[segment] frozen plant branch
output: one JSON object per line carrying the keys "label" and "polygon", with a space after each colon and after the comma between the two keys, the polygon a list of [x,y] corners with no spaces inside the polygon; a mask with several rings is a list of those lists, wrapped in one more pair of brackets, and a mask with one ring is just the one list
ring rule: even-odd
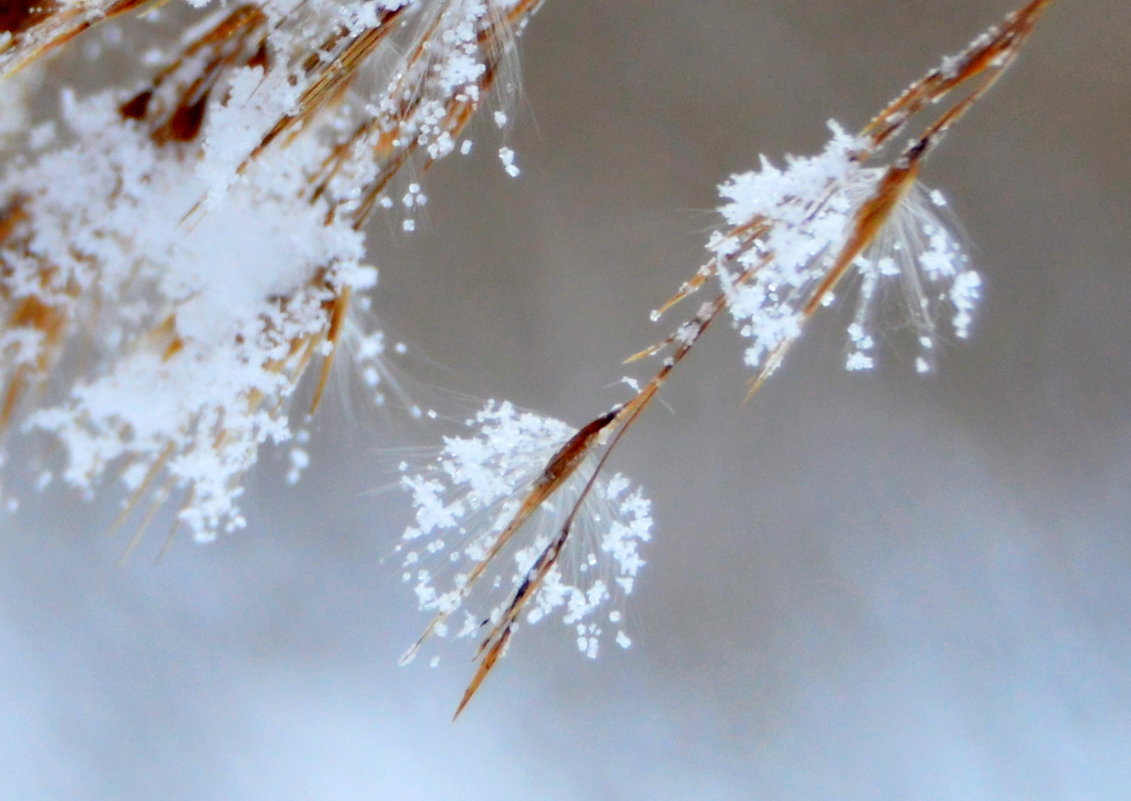
{"label": "frozen plant branch", "polygon": [[[458,717],[505,650],[525,610],[538,601],[570,547],[609,455],[716,319],[727,312],[747,340],[746,363],[754,372],[748,394],[753,395],[776,369],[816,312],[834,301],[834,293],[853,275],[860,281],[858,308],[848,331],[852,347],[846,366],[864,370],[873,364],[872,305],[889,283],[897,285],[920,344],[919,371],[929,370],[937,316],[946,311],[959,338],[967,335],[980,284],[955,239],[949,234],[934,208],[945,204],[939,194],[921,189],[917,182],[923,164],[949,130],[1010,66],[1050,0],[1033,0],[914,83],[853,137],[832,122],[832,137],[822,153],[810,158],[790,158],[782,169],[763,159],[761,170],[732,177],[721,189],[725,202],[720,211],[728,227],[710,236],[710,258],[653,319],[712,280],[719,284],[718,294],[664,340],[630,358],[629,362],[664,354],[659,371],[628,401],[583,426],[550,457],[536,480],[512,501],[505,524],[495,519],[489,527],[500,531],[469,573],[458,576],[456,596],[462,603],[464,581],[478,579],[541,506],[566,504],[568,510],[553,537],[528,536],[540,550],[513,584],[508,601],[481,618],[485,633],[476,654],[478,666],[455,713]],[[927,120],[909,144],[882,162],[894,139],[926,109],[946,108]],[[415,495],[418,519],[438,506],[436,494]],[[458,527],[465,510],[446,506],[447,528]],[[423,635],[434,634],[448,613],[441,609]],[[406,478],[406,486],[416,489],[423,478]],[[480,434],[490,440],[487,427]]]}
{"label": "frozen plant branch", "polygon": [[[188,0],[198,11],[146,81],[85,96],[63,90],[59,118],[43,125],[0,127],[0,146],[13,153],[0,170],[0,434],[15,430],[49,436],[62,445],[61,479],[89,497],[111,482],[126,490],[123,518],[147,505],[140,527],[171,497],[179,498],[178,524],[202,540],[242,526],[241,478],[256,463],[261,444],[292,441],[296,387],[310,373],[312,407],[319,405],[336,352],[354,337],[368,384],[379,385],[383,338],[349,323],[350,306],[368,304],[378,275],[364,229],[377,210],[399,210],[406,231],[427,197],[418,180],[435,162],[467,145],[467,128],[491,91],[503,86],[516,41],[542,0],[262,0],[204,10],[209,0]],[[455,713],[466,707],[522,625],[553,617],[573,628],[579,649],[592,657],[606,628],[627,647],[614,597],[631,592],[652,527],[649,502],[625,477],[604,471],[612,452],[715,320],[728,316],[745,340],[752,394],[775,371],[818,310],[856,291],[846,367],[866,370],[875,362],[878,306],[894,295],[919,345],[918,370],[931,369],[939,324],[967,336],[979,293],[979,279],[941,217],[942,196],[918,185],[923,164],[949,130],[1008,68],[1050,0],[1033,0],[908,88],[854,136],[835,124],[823,152],[732,177],[721,187],[723,225],[708,241],[709,258],[655,317],[711,283],[715,293],[667,337],[628,360],[661,359],[651,379],[633,385],[634,395],[579,429],[491,402],[420,471],[405,465],[401,484],[412,496],[416,517],[401,542],[405,578],[432,619],[406,660],[430,637],[449,633],[478,637],[477,667]],[[19,69],[104,20],[149,8],[145,0],[17,0],[0,9],[0,75],[17,82]],[[515,174],[514,153],[498,152],[507,173]],[[902,149],[895,141],[917,123],[917,133]]]}

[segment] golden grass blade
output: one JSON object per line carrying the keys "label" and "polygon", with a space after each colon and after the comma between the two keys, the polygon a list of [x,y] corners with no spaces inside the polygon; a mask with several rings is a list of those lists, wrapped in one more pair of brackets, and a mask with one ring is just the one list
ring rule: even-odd
{"label": "golden grass blade", "polygon": [[323,359],[318,383],[315,390],[310,409],[310,414],[314,414],[320,405],[340,343],[340,339],[351,300],[351,290],[347,289],[330,303],[330,322],[325,339],[331,346],[331,350]]}
{"label": "golden grass blade", "polygon": [[928,106],[941,100],[953,89],[984,72],[991,72],[996,77],[1007,69],[1034,28],[1039,18],[1056,0],[1033,0],[1022,8],[1007,15],[1000,28],[990,30],[987,35],[976,40],[959,56],[945,61],[943,65],[930,71],[902,93],[878,114],[863,130],[862,134],[871,137],[875,147],[880,147],[902,128],[908,119]]}

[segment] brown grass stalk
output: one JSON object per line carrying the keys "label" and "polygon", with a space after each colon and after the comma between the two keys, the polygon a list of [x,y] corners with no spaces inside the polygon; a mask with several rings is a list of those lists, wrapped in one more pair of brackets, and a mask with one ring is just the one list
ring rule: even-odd
{"label": "brown grass stalk", "polygon": [[[824,278],[803,307],[803,323],[811,319],[848,272],[856,258],[876,239],[915,181],[922,165],[952,126],[974,105],[1010,66],[1040,16],[1053,0],[1035,0],[1007,16],[1000,29],[993,29],[974,42],[966,51],[923,76],[880,112],[860,132],[869,145],[855,156],[861,164],[876,159],[893,137],[908,126],[912,118],[965,86],[970,92],[927,124],[920,135],[898,154],[854,216],[849,237]],[[476,651],[477,667],[457,707],[455,717],[465,709],[495,665],[508,644],[517,619],[561,555],[586,498],[611,452],[654,400],[665,382],[701,339],[708,327],[729,307],[728,295],[722,292],[670,336],[629,358],[630,362],[669,351],[657,373],[627,403],[585,425],[551,460],[503,533],[508,539],[527,521],[532,507],[536,508],[584,463],[582,456],[601,450],[596,466],[576,498],[570,501],[570,511],[556,537],[543,549],[513,593],[500,620],[494,621]],[[664,312],[700,288],[721,266],[714,258],[699,269],[659,311]],[[778,367],[793,339],[785,340],[754,375],[747,398],[751,397]],[[762,236],[774,222],[757,217],[733,228],[726,236],[747,244]],[[748,281],[774,257],[770,254],[735,278],[736,286]],[[483,562],[492,559],[500,549],[494,549]],[[485,562],[475,569],[480,575],[486,567]]]}

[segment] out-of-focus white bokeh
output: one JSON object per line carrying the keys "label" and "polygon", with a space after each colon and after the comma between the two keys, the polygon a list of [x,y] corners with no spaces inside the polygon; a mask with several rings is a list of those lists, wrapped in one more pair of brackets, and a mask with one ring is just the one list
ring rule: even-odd
{"label": "out-of-focus white bokeh", "polygon": [[[971,343],[951,343],[936,374],[922,379],[897,347],[875,373],[845,374],[838,315],[814,327],[759,396],[746,406],[740,340],[720,325],[672,380],[664,399],[623,443],[614,464],[648,488],[658,530],[627,614],[634,647],[586,661],[560,626],[527,627],[458,724],[449,719],[471,670],[469,650],[445,646],[439,667],[395,665],[424,623],[390,551],[408,513],[403,498],[386,490],[403,447],[436,443],[437,432],[393,409],[376,414],[346,381],[315,419],[311,469],[298,486],[286,486],[286,453],[269,454],[249,481],[251,529],[204,547],[178,539],[159,562],[163,522],[123,569],[115,566],[131,532],[108,535],[113,504],[85,504],[61,491],[19,492],[23,508],[0,525],[0,797],[16,799],[751,799],[1123,799],[1131,782],[1131,284],[1128,43],[1131,8],[1121,0],[1055,6],[1011,72],[951,135],[923,177],[947,194],[987,288]],[[812,152],[824,142],[829,117],[854,128],[914,78],[1003,14],[1010,3],[963,0],[548,0],[523,39],[522,85],[507,132],[481,125],[471,157],[453,157],[426,175],[430,202],[413,235],[378,219],[374,253],[382,273],[373,311],[410,350],[399,363],[408,388],[439,407],[457,393],[498,397],[580,424],[619,398],[620,361],[667,331],[647,317],[700,263],[719,181],[767,156]],[[509,179],[494,152],[514,147],[521,177]],[[48,68],[45,86],[67,80],[74,60]],[[33,450],[23,445],[8,457],[12,475]]]}

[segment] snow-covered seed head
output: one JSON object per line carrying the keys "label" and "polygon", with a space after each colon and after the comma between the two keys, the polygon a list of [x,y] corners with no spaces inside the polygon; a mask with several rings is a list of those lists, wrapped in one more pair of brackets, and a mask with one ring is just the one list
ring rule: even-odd
{"label": "snow-covered seed head", "polygon": [[[120,475],[132,510],[147,495],[185,498],[179,519],[199,539],[242,526],[240,478],[257,460],[261,445],[290,439],[291,397],[310,364],[322,363],[313,405],[321,398],[352,300],[374,287],[376,271],[367,264],[363,223],[405,166],[430,164],[452,150],[514,48],[514,38],[539,4],[534,0],[384,0],[342,3],[335,0],[270,0],[215,8],[181,31],[148,82],[85,96],[64,89],[59,117],[49,126],[27,126],[30,152],[0,172],[0,430],[21,416],[21,400],[52,371],[78,339],[93,343],[89,372],[55,381],[65,395],[24,418],[24,428],[52,435],[63,445],[60,476],[89,496],[109,476]],[[0,15],[0,75],[98,21],[140,4],[140,0],[24,3]],[[358,343],[374,358],[362,360],[363,377],[380,402],[379,340],[364,334]],[[428,200],[421,185],[406,181],[405,206],[417,209]],[[0,146],[7,146],[7,128],[0,124]]]}
{"label": "snow-covered seed head", "polygon": [[485,636],[487,627],[499,624],[520,587],[530,579],[534,566],[553,546],[577,502],[582,503],[570,535],[524,609],[520,621],[532,624],[554,615],[574,630],[579,650],[595,658],[601,636],[607,634],[624,648],[631,642],[620,626],[621,614],[616,599],[630,593],[643,562],[638,549],[651,535],[650,502],[620,473],[598,478],[588,492],[584,492],[597,462],[587,454],[557,489],[536,506],[522,528],[512,537],[512,523],[533,491],[547,483],[553,460],[577,432],[560,421],[519,410],[510,403],[489,402],[468,423],[469,435],[445,438],[441,454],[417,473],[404,464],[401,485],[412,497],[415,521],[402,535],[403,580],[413,587],[420,608],[443,618],[428,631],[434,635]]}
{"label": "snow-covered seed head", "polygon": [[[772,369],[780,355],[798,336],[814,310],[831,302],[834,287],[850,283],[849,275],[855,273],[858,296],[856,312],[848,328],[849,346],[846,366],[853,371],[873,367],[875,347],[882,331],[910,327],[920,348],[917,364],[930,366],[937,320],[947,315],[957,336],[966,337],[978,297],[979,278],[968,266],[966,255],[941,215],[942,196],[919,187],[912,172],[861,166],[861,156],[869,145],[830,122],[833,137],[820,155],[806,158],[790,157],[781,169],[764,158],[760,170],[732,176],[720,189],[725,202],[720,210],[729,228],[712,236],[709,246],[729,311],[743,335],[750,339],[745,362],[757,372]],[[898,308],[889,301],[893,296],[901,299]]]}

